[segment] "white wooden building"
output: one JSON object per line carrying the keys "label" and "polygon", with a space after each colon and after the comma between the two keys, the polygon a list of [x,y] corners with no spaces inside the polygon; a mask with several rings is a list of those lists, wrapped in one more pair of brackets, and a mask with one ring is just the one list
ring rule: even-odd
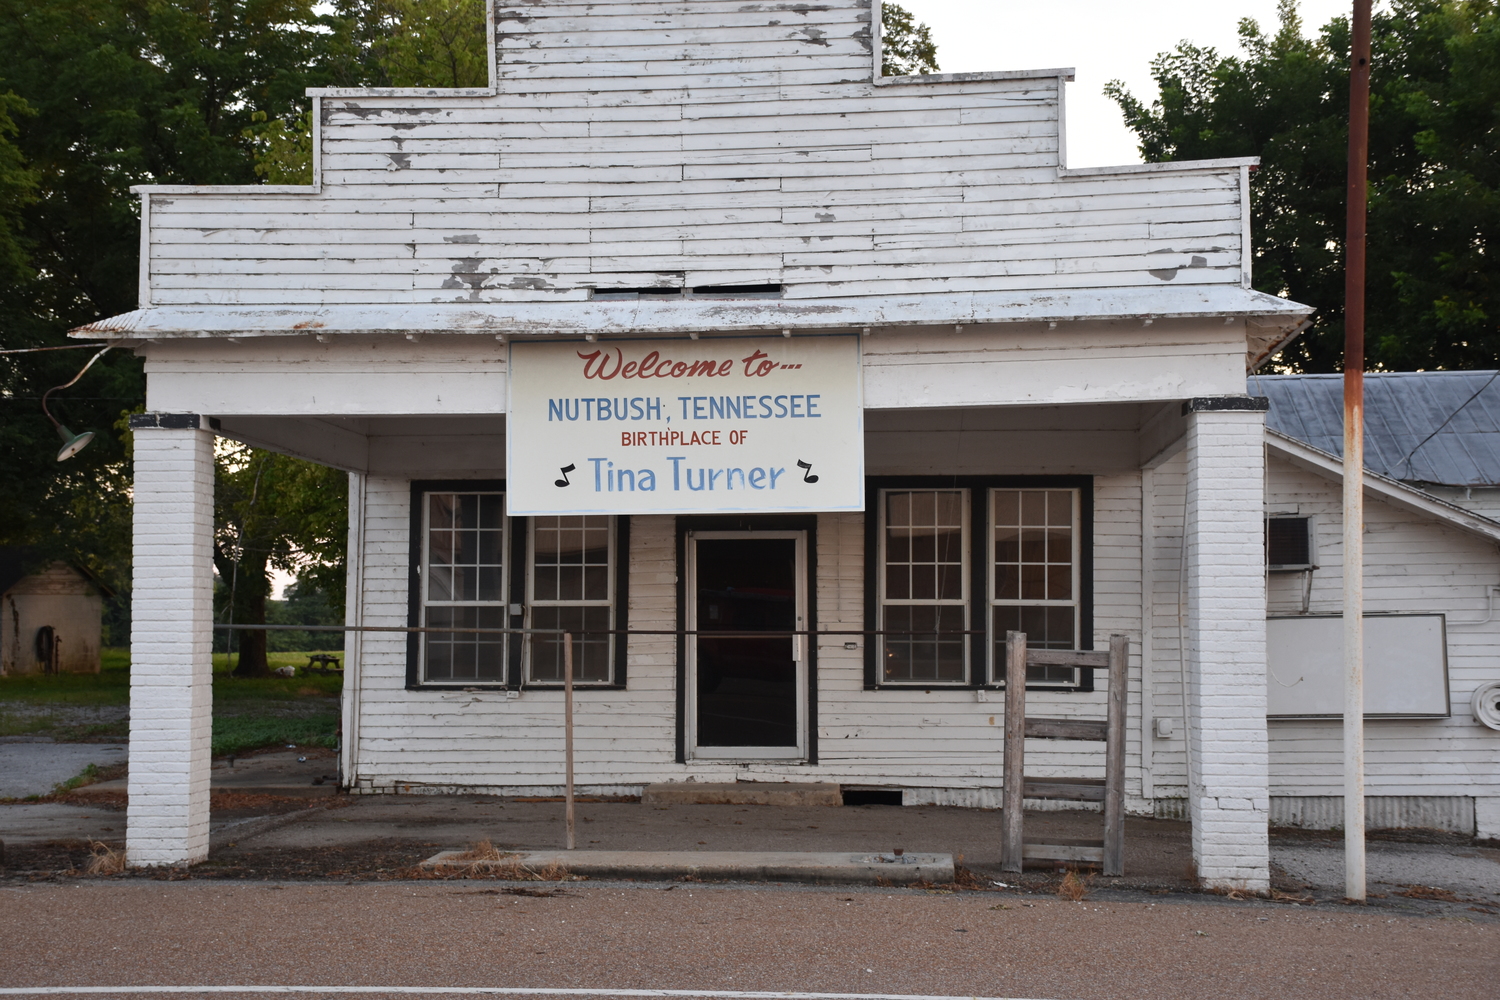
{"label": "white wooden building", "polygon": [[[132,346],[146,358],[149,412],[137,420],[130,858],[137,864],[191,862],[207,853],[212,442],[217,433],[351,472],[350,625],[433,628],[497,624],[634,631],[581,643],[577,780],[591,792],[630,791],[663,780],[801,779],[900,791],[905,802],[998,806],[1004,678],[993,650],[1018,625],[1036,645],[1093,647],[1117,632],[1130,636],[1128,803],[1133,812],[1189,816],[1199,874],[1212,885],[1267,886],[1266,588],[1262,538],[1265,402],[1246,395],[1246,372],[1297,333],[1311,310],[1250,289],[1247,159],[1068,170],[1062,128],[1065,69],[880,79],[879,17],[869,0],[790,3],[522,0],[495,13],[493,83],[487,90],[318,91],[311,187],[143,187],[141,309],[79,331]],[[554,431],[552,416],[517,419],[512,402],[539,384],[520,361],[561,342],[564,353],[784,359],[843,349],[857,439],[802,433],[831,502],[822,507],[788,452],[785,503],[760,510],[755,466],[665,513],[625,507],[547,515],[544,492],[573,464],[572,496],[615,489],[596,452],[561,457],[524,505],[507,463]],[[556,791],[562,780],[562,705],[555,642],[439,633],[359,632],[348,639],[342,775],[351,791]],[[1102,716],[1104,695],[1083,672],[1034,675],[1033,714]],[[862,633],[784,641],[683,638],[674,631],[795,621],[814,632]],[[1030,760],[1061,775],[1098,760],[1089,743]],[[609,502],[666,501],[624,491]],[[935,638],[863,632],[955,632]]]}
{"label": "white wooden building", "polygon": [[[1366,662],[1366,779],[1368,822],[1371,827],[1424,827],[1500,839],[1500,624],[1494,603],[1500,580],[1500,382],[1493,372],[1369,373],[1366,392],[1365,552]],[[1267,584],[1271,644],[1267,665],[1272,825],[1324,828],[1342,826],[1342,725],[1327,697],[1338,689],[1336,656],[1313,660],[1276,641],[1279,632],[1305,644],[1342,626],[1342,390],[1339,376],[1255,376],[1250,391],[1269,400],[1265,507],[1270,531]]]}

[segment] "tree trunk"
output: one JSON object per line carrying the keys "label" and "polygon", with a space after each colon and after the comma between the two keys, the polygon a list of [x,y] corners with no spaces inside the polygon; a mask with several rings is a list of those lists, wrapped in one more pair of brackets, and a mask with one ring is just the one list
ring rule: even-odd
{"label": "tree trunk", "polygon": [[[266,620],[266,605],[270,590],[266,559],[252,549],[244,552],[236,570],[233,561],[217,553],[215,559],[221,577],[222,597],[227,609],[221,621],[236,625],[264,625]],[[263,630],[235,632],[238,656],[231,675],[238,677],[265,677],[271,674],[267,659],[267,635]]]}

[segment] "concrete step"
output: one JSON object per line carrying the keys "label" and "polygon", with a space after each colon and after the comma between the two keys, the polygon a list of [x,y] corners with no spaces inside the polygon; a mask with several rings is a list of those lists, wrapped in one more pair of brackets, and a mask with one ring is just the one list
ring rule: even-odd
{"label": "concrete step", "polygon": [[642,803],[648,805],[698,805],[705,804],[799,806],[841,806],[843,802],[839,784],[829,783],[761,782],[672,782],[647,785],[642,794]]}
{"label": "concrete step", "polygon": [[475,861],[462,859],[463,851],[444,851],[421,863],[423,867],[450,870],[492,871],[503,876],[508,870],[527,878],[550,867],[571,874],[599,878],[658,880],[693,878],[710,880],[795,882],[888,885],[907,885],[918,882],[951,883],[956,878],[952,854],[906,853],[902,855],[853,852],[765,852],[560,850],[519,852],[495,860]]}

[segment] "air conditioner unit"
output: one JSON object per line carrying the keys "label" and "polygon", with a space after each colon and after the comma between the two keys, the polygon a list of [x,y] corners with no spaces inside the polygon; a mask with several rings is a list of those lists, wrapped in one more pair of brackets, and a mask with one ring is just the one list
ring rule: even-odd
{"label": "air conditioner unit", "polygon": [[1306,516],[1271,516],[1266,519],[1266,548],[1267,568],[1271,571],[1305,571],[1317,568],[1316,525],[1314,518]]}

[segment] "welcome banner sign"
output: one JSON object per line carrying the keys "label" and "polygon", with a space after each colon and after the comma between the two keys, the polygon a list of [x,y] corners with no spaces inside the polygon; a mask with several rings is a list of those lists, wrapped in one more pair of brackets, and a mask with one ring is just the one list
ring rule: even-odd
{"label": "welcome banner sign", "polygon": [[511,343],[506,465],[509,512],[515,515],[832,511],[864,509],[863,435],[859,337],[853,335],[823,336]]}

